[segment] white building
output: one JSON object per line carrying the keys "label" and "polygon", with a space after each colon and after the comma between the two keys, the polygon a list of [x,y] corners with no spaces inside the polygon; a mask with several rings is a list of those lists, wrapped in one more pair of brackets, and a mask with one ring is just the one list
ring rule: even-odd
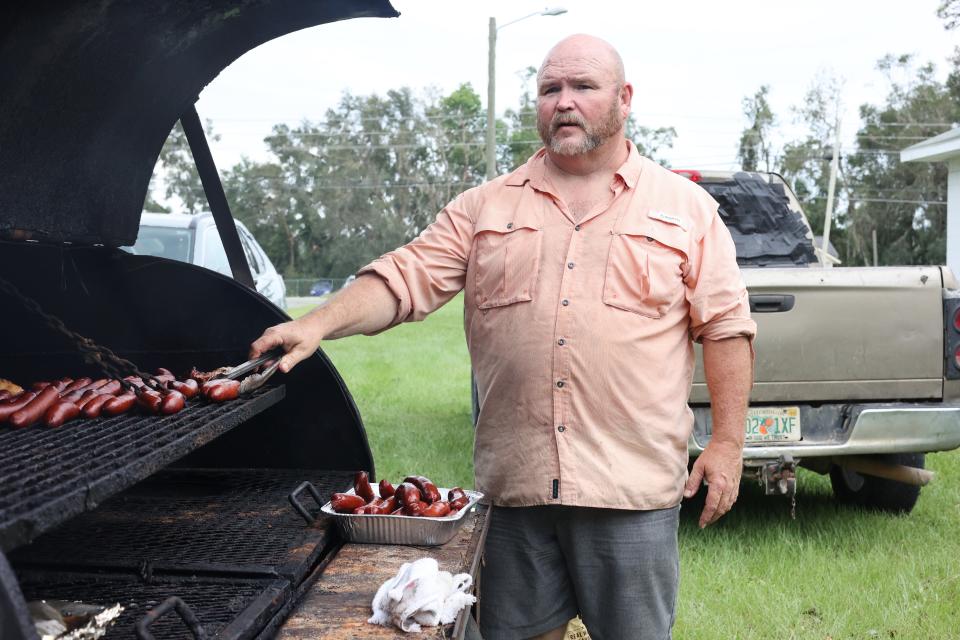
{"label": "white building", "polygon": [[955,275],[960,276],[960,126],[946,132],[901,150],[901,161],[946,162],[948,166],[947,231],[947,247],[946,252],[947,264]]}

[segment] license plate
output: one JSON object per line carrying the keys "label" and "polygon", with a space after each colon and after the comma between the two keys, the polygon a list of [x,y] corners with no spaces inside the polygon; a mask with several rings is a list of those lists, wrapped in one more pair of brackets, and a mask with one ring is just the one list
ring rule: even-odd
{"label": "license plate", "polygon": [[801,428],[799,407],[750,407],[747,414],[745,430],[746,430],[746,443],[767,442],[782,442],[799,441],[801,437]]}

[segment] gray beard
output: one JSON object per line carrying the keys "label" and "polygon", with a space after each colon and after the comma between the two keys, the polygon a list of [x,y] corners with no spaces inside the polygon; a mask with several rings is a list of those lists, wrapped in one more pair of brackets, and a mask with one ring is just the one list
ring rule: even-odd
{"label": "gray beard", "polygon": [[619,133],[623,126],[623,121],[620,117],[617,100],[613,100],[604,118],[592,130],[586,127],[586,123],[581,123],[581,128],[584,132],[584,136],[579,142],[557,140],[555,134],[559,124],[556,115],[552,120],[549,127],[544,127],[538,118],[537,124],[538,132],[544,145],[553,153],[562,156],[575,156],[588,153]]}

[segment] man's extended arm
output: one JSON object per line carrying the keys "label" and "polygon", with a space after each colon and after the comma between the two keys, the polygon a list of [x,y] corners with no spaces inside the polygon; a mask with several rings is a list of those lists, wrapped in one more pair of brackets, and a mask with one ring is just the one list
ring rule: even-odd
{"label": "man's extended arm", "polygon": [[705,377],[711,397],[712,421],[712,433],[710,441],[694,464],[684,491],[685,498],[696,494],[702,480],[706,478],[709,486],[704,508],[699,521],[701,528],[715,522],[731,508],[737,498],[742,467],[742,453],[745,435],[745,419],[752,382],[752,357],[749,339],[742,336],[718,340],[702,340]]}
{"label": "man's extended arm", "polygon": [[327,301],[299,319],[270,327],[251,346],[250,357],[254,358],[273,348],[282,346],[286,352],[280,363],[280,370],[285,372],[316,351],[322,340],[339,338],[361,333],[371,333],[388,327],[397,315],[398,300],[379,276],[370,274],[360,276],[348,286],[338,291]]}

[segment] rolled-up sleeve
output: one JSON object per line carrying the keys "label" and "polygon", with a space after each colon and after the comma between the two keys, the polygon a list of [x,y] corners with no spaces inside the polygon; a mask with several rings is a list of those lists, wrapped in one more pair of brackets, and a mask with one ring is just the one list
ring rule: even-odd
{"label": "rolled-up sleeve", "polygon": [[750,317],[749,297],[737,264],[735,245],[714,204],[713,211],[701,236],[694,241],[685,280],[686,294],[690,309],[690,333],[693,341],[718,340],[741,336],[753,339],[756,334],[756,324]]}
{"label": "rolled-up sleeve", "polygon": [[398,301],[397,315],[387,328],[409,321],[419,321],[454,297],[464,286],[468,260],[474,232],[474,221],[458,206],[459,198],[447,206],[439,213],[434,223],[430,225],[415,239],[402,247],[383,255],[359,270],[357,275],[375,274],[382,279]]}

